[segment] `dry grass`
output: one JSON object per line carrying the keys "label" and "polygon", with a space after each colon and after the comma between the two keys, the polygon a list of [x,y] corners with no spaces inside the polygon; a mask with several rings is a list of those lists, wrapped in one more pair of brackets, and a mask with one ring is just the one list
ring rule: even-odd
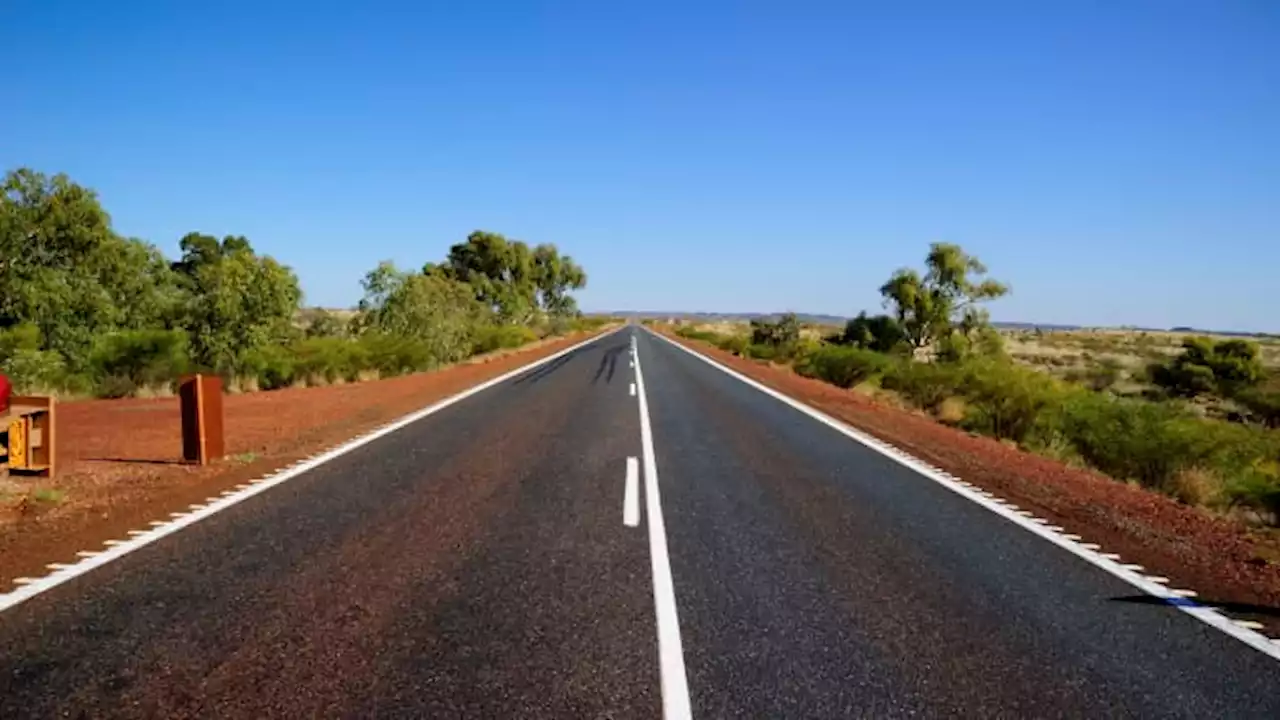
{"label": "dry grass", "polygon": [[[1040,332],[1019,329],[1001,331],[1007,352],[1017,362],[1062,378],[1073,378],[1110,364],[1119,370],[1113,389],[1117,394],[1140,394],[1151,387],[1144,380],[1147,365],[1173,357],[1181,352],[1181,343],[1188,334],[1162,331],[1140,331],[1113,329],[1090,329]],[[1280,372],[1280,341],[1269,338],[1249,338],[1259,344],[1264,365],[1271,371]],[[1213,336],[1222,339],[1228,336]]]}
{"label": "dry grass", "polygon": [[942,401],[936,409],[935,415],[940,422],[951,425],[956,425],[963,421],[965,417],[967,409],[967,405],[963,399],[958,397],[951,397]]}
{"label": "dry grass", "polygon": [[1168,493],[1182,502],[1193,506],[1206,507],[1215,505],[1220,498],[1223,485],[1222,480],[1210,470],[1199,468],[1193,468],[1180,471],[1170,480],[1170,486],[1166,489]]}

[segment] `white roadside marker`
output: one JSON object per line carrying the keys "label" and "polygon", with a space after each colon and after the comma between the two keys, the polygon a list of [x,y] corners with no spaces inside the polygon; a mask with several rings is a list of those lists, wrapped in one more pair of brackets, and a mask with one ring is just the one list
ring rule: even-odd
{"label": "white roadside marker", "polygon": [[638,494],[638,485],[639,465],[636,457],[626,457],[626,464],[623,518],[624,525],[631,527],[638,526],[640,516]]}

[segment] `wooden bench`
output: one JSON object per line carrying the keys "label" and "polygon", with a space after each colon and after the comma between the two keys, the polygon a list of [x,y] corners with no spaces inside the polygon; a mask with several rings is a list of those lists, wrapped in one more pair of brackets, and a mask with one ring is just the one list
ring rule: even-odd
{"label": "wooden bench", "polygon": [[5,435],[0,452],[0,457],[8,471],[16,471],[51,478],[55,471],[55,423],[56,401],[53,397],[33,396],[12,396],[9,410],[0,415],[0,433]]}

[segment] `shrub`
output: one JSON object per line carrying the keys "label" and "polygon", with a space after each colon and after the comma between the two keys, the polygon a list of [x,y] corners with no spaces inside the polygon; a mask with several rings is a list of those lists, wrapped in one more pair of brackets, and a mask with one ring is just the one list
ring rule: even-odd
{"label": "shrub", "polygon": [[341,338],[327,338],[318,337],[302,340],[291,347],[293,358],[293,376],[295,380],[304,378],[311,384],[336,383],[355,379],[359,371],[367,367],[368,359],[364,347],[357,342]]}
{"label": "shrub", "polygon": [[1272,429],[1280,429],[1280,391],[1272,390],[1250,389],[1237,394],[1234,399],[1246,408],[1254,420]]}
{"label": "shrub", "polygon": [[500,349],[521,347],[539,339],[537,334],[529,327],[518,325],[487,325],[478,329],[475,335],[475,353],[485,353]]}
{"label": "shrub", "polygon": [[[288,387],[295,382],[295,363],[294,354],[287,348],[279,346],[268,346],[254,349],[246,353],[243,360],[242,378],[237,378],[237,386],[244,389],[253,385],[262,390],[272,390]],[[248,382],[248,378],[253,378],[253,383]]]}
{"label": "shrub", "polygon": [[1267,514],[1270,522],[1274,524],[1280,517],[1280,478],[1272,468],[1271,470],[1256,470],[1246,473],[1226,486],[1225,491],[1226,501],[1232,506],[1250,508]]}
{"label": "shrub", "polygon": [[137,330],[113,333],[100,338],[95,343],[89,359],[98,387],[98,394],[104,397],[122,397],[136,394],[139,389],[170,385],[190,368],[187,334],[177,330]]}
{"label": "shrub", "polygon": [[904,359],[885,368],[881,383],[884,389],[895,391],[914,405],[925,410],[933,411],[947,398],[963,394],[961,390],[962,382],[962,374],[960,366],[938,363],[922,363]]}
{"label": "shrub", "polygon": [[743,357],[768,361],[772,361],[779,358],[779,349],[775,346],[768,344],[752,343],[745,344],[742,354]]}
{"label": "shrub", "polygon": [[721,336],[715,344],[721,349],[736,355],[743,355],[748,344],[748,338],[744,335],[738,334]]}
{"label": "shrub", "polygon": [[1091,393],[1075,393],[1065,402],[1061,422],[1062,432],[1090,466],[1119,479],[1133,479],[1149,488],[1168,489],[1177,473],[1199,467],[1209,467],[1214,465],[1216,450],[1223,446],[1209,429],[1214,423],[1196,418],[1181,408],[1168,404],[1118,398]]}
{"label": "shrub", "polygon": [[787,313],[775,321],[761,319],[751,320],[751,343],[779,347],[784,347],[798,343],[800,336],[800,327],[798,317],[793,313]]}
{"label": "shrub", "polygon": [[318,310],[312,316],[306,330],[306,337],[344,337],[348,334],[349,325],[333,313],[323,310]]}
{"label": "shrub", "polygon": [[92,384],[85,378],[71,373],[64,358],[58,352],[23,349],[15,351],[0,363],[0,371],[9,378],[16,394],[79,394],[87,392]]}
{"label": "shrub", "polygon": [[841,343],[882,353],[889,353],[901,350],[906,346],[906,334],[895,318],[884,314],[871,316],[863,312],[856,317],[848,321],[841,338]]}
{"label": "shrub", "polygon": [[962,425],[969,430],[1023,444],[1033,439],[1040,444],[1045,444],[1054,432],[1053,419],[1046,411],[1058,405],[1062,399],[1062,393],[1053,378],[1036,371],[1016,366],[1008,362],[990,361],[965,367],[960,390],[968,405],[966,415]]}
{"label": "shrub", "polygon": [[1225,398],[1253,386],[1261,380],[1263,372],[1259,347],[1256,343],[1237,339],[1217,341],[1207,337],[1188,337],[1183,342],[1183,353],[1167,363],[1153,365],[1150,369],[1151,381],[1172,395],[1187,397],[1216,392]]}
{"label": "shrub", "polygon": [[364,356],[368,365],[367,369],[375,370],[383,377],[390,377],[430,369],[435,363],[430,347],[414,339],[378,333],[368,333],[360,338],[360,343],[364,350]]}
{"label": "shrub", "polygon": [[803,376],[819,379],[842,388],[850,388],[875,376],[889,364],[889,359],[882,354],[857,347],[824,345],[800,356],[796,363],[796,370]]}

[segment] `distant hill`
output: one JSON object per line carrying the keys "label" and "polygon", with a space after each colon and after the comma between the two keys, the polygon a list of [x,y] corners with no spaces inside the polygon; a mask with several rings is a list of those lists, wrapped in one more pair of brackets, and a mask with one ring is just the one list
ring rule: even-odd
{"label": "distant hill", "polygon": [[[1211,330],[1180,326],[1171,328],[1152,328],[1133,326],[1097,326],[1009,321],[993,321],[993,325],[998,329],[1011,330],[1077,331],[1082,330],[1122,330],[1140,332],[1163,332],[1263,338],[1280,337],[1276,334],[1259,332]],[[756,319],[777,319],[783,312],[712,312],[690,311],[615,311],[591,313],[587,315],[603,315],[641,319],[678,319],[705,322],[744,322]],[[827,325],[843,325],[852,317],[817,313],[798,313],[797,317],[804,323]]]}
{"label": "distant hill", "polygon": [[[603,315],[642,319],[671,319],[694,320],[702,322],[742,322],[759,319],[776,319],[785,313],[777,312],[764,313],[760,312],[723,313],[688,311],[616,311],[614,312],[586,313],[590,315]],[[798,319],[803,323],[831,325],[843,325],[849,318],[841,316],[809,313],[796,313]]]}

